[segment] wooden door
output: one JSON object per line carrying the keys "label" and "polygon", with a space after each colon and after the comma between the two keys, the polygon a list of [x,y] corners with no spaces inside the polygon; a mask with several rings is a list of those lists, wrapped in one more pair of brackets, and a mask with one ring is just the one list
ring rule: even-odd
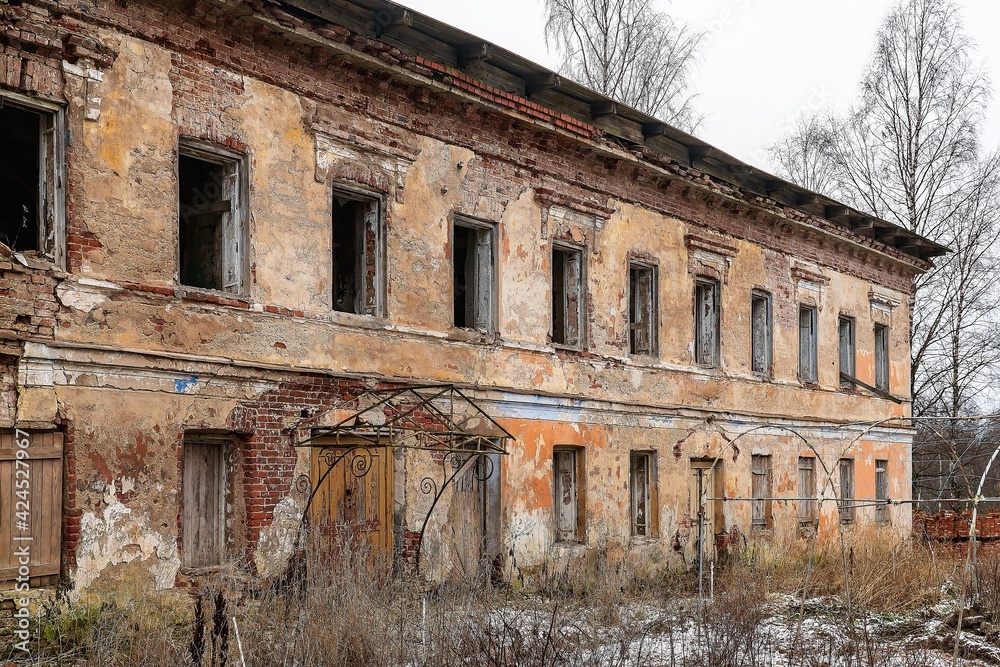
{"label": "wooden door", "polygon": [[698,558],[698,551],[700,547],[702,557],[707,560],[714,558],[716,535],[724,531],[724,522],[722,512],[722,461],[715,462],[711,459],[692,459],[689,487],[690,499],[690,517],[692,524],[691,538],[694,556]]}
{"label": "wooden door", "polygon": [[221,441],[185,441],[183,454],[182,557],[183,567],[200,568],[222,565],[224,551],[224,517],[225,471],[224,465],[225,443]]}
{"label": "wooden door", "polygon": [[[356,449],[352,450],[348,447],[331,447],[322,449],[314,449],[311,477],[319,485],[310,508],[310,522],[325,532],[348,531],[353,538],[365,541],[374,554],[391,557],[393,541],[392,530],[392,454],[389,448]],[[329,470],[328,453],[333,454],[333,460],[340,459],[334,468]],[[319,483],[328,470],[329,474]]]}
{"label": "wooden door", "polygon": [[[57,432],[19,432],[0,432],[0,584],[16,579],[25,545],[28,551],[30,578],[58,575],[60,571],[62,518],[62,469],[63,435]],[[18,451],[27,452],[18,458]]]}

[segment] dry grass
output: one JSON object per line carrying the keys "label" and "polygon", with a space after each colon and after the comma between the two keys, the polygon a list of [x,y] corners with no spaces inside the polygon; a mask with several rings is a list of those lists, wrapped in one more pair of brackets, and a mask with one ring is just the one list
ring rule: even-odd
{"label": "dry grass", "polygon": [[[235,570],[205,581],[197,595],[182,590],[153,595],[138,577],[47,617],[40,631],[47,640],[37,664],[117,666],[134,665],[241,665],[241,649],[232,620],[238,621],[243,660],[254,667],[328,665],[359,667],[443,666],[540,667],[663,665],[697,667],[762,667],[773,664],[778,653],[799,655],[798,665],[927,665],[926,648],[895,645],[863,622],[838,616],[841,631],[796,646],[791,639],[797,613],[776,603],[776,594],[800,596],[807,568],[810,572],[810,596],[844,596],[844,560],[838,539],[818,543],[812,556],[808,539],[782,545],[758,544],[737,551],[717,573],[713,600],[697,600],[697,577],[691,573],[639,571],[622,550],[601,545],[580,559],[549,567],[533,593],[514,592],[511,586],[492,586],[488,580],[451,579],[447,586],[431,587],[391,571],[391,567],[354,543],[314,544],[304,562],[305,570],[279,587],[263,588]],[[934,603],[946,595],[962,561],[955,555],[933,554],[924,547],[871,529],[852,531],[847,544],[847,566],[856,620],[867,612],[893,611],[898,614]],[[980,577],[983,598],[1000,590],[1000,562]]]}

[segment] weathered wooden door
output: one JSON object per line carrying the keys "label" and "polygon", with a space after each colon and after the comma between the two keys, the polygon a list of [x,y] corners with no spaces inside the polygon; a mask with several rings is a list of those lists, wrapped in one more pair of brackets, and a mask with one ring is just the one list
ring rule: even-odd
{"label": "weathered wooden door", "polygon": [[182,563],[184,567],[198,568],[222,565],[224,550],[225,452],[225,441],[186,441],[184,443],[183,463],[182,504]]}
{"label": "weathered wooden door", "polygon": [[[0,583],[16,580],[23,555],[27,550],[30,578],[58,575],[60,571],[62,520],[62,469],[63,435],[57,432],[19,432],[0,432]],[[18,458],[18,450],[26,452]]]}
{"label": "weathered wooden door", "polygon": [[702,557],[706,560],[714,559],[716,535],[724,531],[724,522],[722,512],[722,462],[711,459],[691,459],[691,473],[689,485],[690,501],[690,517],[693,529],[691,536],[694,555],[697,559],[700,550]]}
{"label": "weathered wooden door", "polygon": [[501,554],[500,537],[500,455],[493,454],[482,456],[474,456],[465,462],[465,470],[454,479],[454,493],[447,522],[444,527],[452,539],[456,566],[464,576],[472,576],[490,568]]}
{"label": "weathered wooden door", "polygon": [[[325,532],[347,531],[353,539],[364,540],[373,554],[391,557],[393,542],[392,527],[392,454],[389,448],[355,449],[348,447],[331,447],[314,450],[311,477],[319,485],[310,508],[310,522]],[[342,458],[320,484],[319,481],[329,469],[329,453],[335,459]]]}

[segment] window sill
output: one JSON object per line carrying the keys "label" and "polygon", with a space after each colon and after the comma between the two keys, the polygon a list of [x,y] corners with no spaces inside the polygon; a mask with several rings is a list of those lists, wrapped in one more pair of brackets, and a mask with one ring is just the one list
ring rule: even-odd
{"label": "window sill", "polygon": [[584,352],[583,346],[575,346],[563,344],[555,343],[551,343],[551,348],[557,352],[574,353],[580,353]]}
{"label": "window sill", "polygon": [[330,310],[328,314],[329,321],[338,324],[360,328],[369,329],[382,329],[387,328],[390,324],[389,318],[375,315],[359,314],[342,311]]}
{"label": "window sill", "polygon": [[211,289],[194,287],[181,285],[177,285],[174,291],[175,296],[183,300],[187,300],[205,303],[212,303],[222,305],[234,306],[242,308],[249,309],[251,304],[249,298],[241,294]]}
{"label": "window sill", "polygon": [[447,340],[486,344],[496,344],[500,339],[499,333],[480,330],[457,327],[455,327],[447,335]]}

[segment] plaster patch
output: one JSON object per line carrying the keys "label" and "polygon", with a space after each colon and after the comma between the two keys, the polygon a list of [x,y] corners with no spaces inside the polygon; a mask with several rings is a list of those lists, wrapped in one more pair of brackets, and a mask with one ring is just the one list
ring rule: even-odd
{"label": "plaster patch", "polygon": [[254,553],[254,561],[258,573],[265,578],[280,574],[295,550],[297,536],[302,517],[302,509],[293,498],[287,497],[278,503],[273,512],[273,519],[271,525],[261,530],[258,546]]}
{"label": "plaster patch", "polygon": [[107,504],[102,513],[86,512],[81,518],[79,542],[77,548],[77,568],[75,578],[74,595],[78,596],[95,581],[106,568],[138,559],[143,562],[151,560],[150,572],[157,590],[163,590],[173,587],[180,563],[175,536],[165,536],[149,527],[149,517],[145,514],[136,514],[117,499],[114,481],[108,487],[105,497]]}

